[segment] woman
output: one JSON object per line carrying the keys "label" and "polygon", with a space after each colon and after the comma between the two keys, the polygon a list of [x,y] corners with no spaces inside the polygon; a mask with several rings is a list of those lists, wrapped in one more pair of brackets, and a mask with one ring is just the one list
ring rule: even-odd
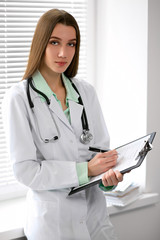
{"label": "woman", "polygon": [[109,137],[96,94],[92,86],[85,82],[74,78],[77,72],[79,56],[80,36],[78,25],[73,16],[64,11],[55,9],[47,12],[40,18],[36,28],[31,47],[27,68],[22,81],[10,89],[8,99],[8,125],[10,157],[13,164],[14,173],[19,182],[29,187],[27,198],[28,209],[27,214],[27,220],[25,231],[28,240],[87,240],[91,239],[94,240],[115,239],[113,230],[106,211],[106,202],[102,191],[97,185],[69,196],[68,195],[72,187],[75,187],[88,182],[90,176],[95,176],[104,173],[102,180],[104,187],[107,186],[117,185],[123,178],[120,172],[111,169],[116,163],[118,153],[114,150],[103,153],[94,154],[88,150],[89,146],[96,146],[98,145],[107,149],[109,148]]}

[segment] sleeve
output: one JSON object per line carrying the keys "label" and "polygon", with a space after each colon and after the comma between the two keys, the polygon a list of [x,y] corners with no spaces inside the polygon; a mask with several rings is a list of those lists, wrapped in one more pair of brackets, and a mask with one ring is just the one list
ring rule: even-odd
{"label": "sleeve", "polygon": [[34,190],[50,190],[66,188],[74,187],[79,185],[76,166],[76,162],[68,161],[57,161],[52,159],[48,160],[42,159],[44,160],[37,159],[37,150],[34,141],[32,133],[32,129],[28,112],[27,103],[27,97],[24,97],[26,91],[23,91],[17,87],[11,89],[7,95],[7,100],[4,107],[6,111],[5,117],[8,140],[9,153],[11,162],[12,162],[14,174],[18,181]]}
{"label": "sleeve", "polygon": [[77,172],[79,183],[79,185],[81,185],[85,184],[89,182],[88,171],[88,162],[83,162],[81,163],[77,163],[76,166]]}
{"label": "sleeve", "polygon": [[105,192],[114,190],[117,186],[109,186],[105,187],[102,182],[99,184],[99,188]]}

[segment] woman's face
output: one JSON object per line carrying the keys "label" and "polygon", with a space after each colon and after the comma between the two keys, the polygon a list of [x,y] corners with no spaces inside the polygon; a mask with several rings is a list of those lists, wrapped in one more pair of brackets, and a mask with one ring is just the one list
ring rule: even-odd
{"label": "woman's face", "polygon": [[74,27],[61,24],[58,23],[55,27],[52,33],[46,48],[45,52],[40,69],[46,72],[46,71],[51,72],[58,73],[64,73],[72,61],[73,58],[75,54],[76,44],[76,32],[74,28]]}

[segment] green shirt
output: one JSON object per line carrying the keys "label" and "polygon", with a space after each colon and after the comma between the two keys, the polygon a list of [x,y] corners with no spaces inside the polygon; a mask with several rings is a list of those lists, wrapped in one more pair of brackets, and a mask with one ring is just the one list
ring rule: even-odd
{"label": "green shirt", "polygon": [[[51,89],[39,71],[36,71],[33,75],[32,77],[36,88],[40,91],[42,92],[49,98],[53,95],[61,107],[62,107],[61,103],[58,99],[56,95]],[[77,102],[78,102],[78,99],[77,94],[70,81],[64,74],[62,74],[62,78],[64,85],[65,86],[67,95],[66,96],[66,103],[67,109],[63,111],[69,121],[70,122],[71,122],[70,115],[69,104],[69,100],[71,100]],[[84,162],[80,163],[76,163],[77,174],[78,176],[79,181],[79,185],[85,184],[85,183],[89,182],[88,173],[88,164],[87,162]],[[43,102],[44,100],[45,102],[45,98],[41,98]]]}

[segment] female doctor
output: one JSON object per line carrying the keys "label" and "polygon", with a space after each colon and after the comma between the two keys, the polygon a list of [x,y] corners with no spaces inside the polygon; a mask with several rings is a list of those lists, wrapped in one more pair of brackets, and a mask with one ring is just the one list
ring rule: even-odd
{"label": "female doctor", "polygon": [[116,239],[114,232],[107,213],[105,197],[102,190],[97,185],[81,191],[70,196],[68,194],[72,188],[88,182],[90,177],[104,173],[102,180],[104,187],[116,185],[123,179],[122,174],[118,171],[114,172],[111,168],[116,165],[117,153],[115,150],[96,154],[88,150],[89,146],[101,146],[102,148],[109,149],[109,137],[96,94],[92,86],[85,82],[74,78],[77,72],[79,58],[80,36],[79,29],[76,20],[68,13],[64,11],[56,9],[52,9],[44,14],[40,19],[37,25],[32,42],[28,63],[23,80],[12,87],[8,93],[8,99],[7,112],[9,139],[9,150],[15,176],[23,184],[29,187],[29,191],[27,197],[27,219],[25,229],[25,234],[29,240],[107,240]]}

